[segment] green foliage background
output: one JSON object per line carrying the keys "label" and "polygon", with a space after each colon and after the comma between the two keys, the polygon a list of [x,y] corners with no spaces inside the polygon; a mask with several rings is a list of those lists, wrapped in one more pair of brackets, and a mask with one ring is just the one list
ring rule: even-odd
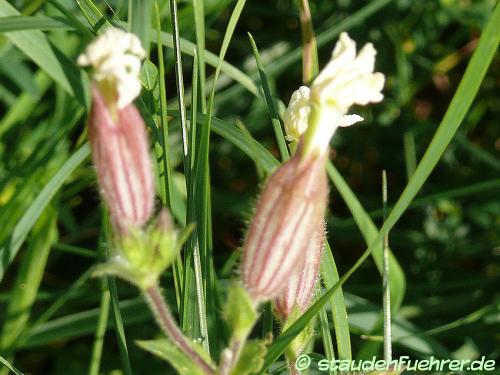
{"label": "green foliage background", "polygon": [[[239,18],[230,18],[236,1],[181,1],[177,3],[181,54],[175,58],[171,11],[168,1],[158,1],[163,52],[157,49],[157,18],[151,1],[0,0],[0,323],[0,355],[27,374],[64,374],[129,372],[127,362],[135,374],[170,373],[165,364],[138,348],[133,341],[159,335],[151,316],[135,289],[120,281],[89,279],[91,267],[105,256],[105,227],[93,170],[87,157],[85,122],[88,101],[86,73],[75,66],[76,57],[107,22],[131,29],[150,45],[150,60],[143,65],[143,93],[137,103],[151,131],[155,155],[158,159],[160,204],[170,206],[180,226],[195,221],[200,245],[209,338],[213,358],[228,339],[220,314],[228,280],[237,276],[239,249],[260,185],[281,158],[272,123],[272,106],[281,114],[292,93],[301,83],[301,32],[296,1],[247,1]],[[426,176],[415,178],[414,188],[426,181],[416,197],[411,196],[408,209],[389,233],[391,249],[403,272],[393,267],[394,353],[415,358],[431,355],[446,358],[498,358],[500,245],[500,173],[499,87],[498,28],[491,27],[481,50],[478,38],[494,15],[495,0],[428,0],[320,1],[309,2],[317,38],[320,68],[327,61],[339,32],[347,30],[360,45],[371,40],[378,51],[377,70],[387,75],[384,102],[357,111],[366,119],[361,125],[339,130],[332,142],[331,197],[327,233],[333,257],[323,263],[323,286],[329,288],[343,275],[373,243],[382,224],[381,171],[388,171],[389,211],[401,195],[439,127],[438,141],[446,147],[446,136],[454,137],[442,155],[435,149],[429,156],[440,160],[433,171],[431,162],[420,169]],[[317,333],[309,351],[328,356],[365,358],[380,354],[381,278],[370,257],[354,273],[319,314]],[[162,283],[173,311],[181,310],[182,328],[196,338],[200,333],[195,289],[179,296],[175,293],[173,273],[168,273]],[[193,170],[184,169],[180,114],[178,91],[180,76],[175,67],[182,62],[187,118],[192,118],[193,91],[197,107]],[[193,242],[184,249],[185,276],[194,278]],[[220,51],[227,48],[213,99],[209,100]],[[264,76],[259,74],[247,32],[251,33],[258,48]],[[199,80],[193,80],[193,50],[198,47]],[[344,334],[348,325],[342,319],[342,302],[347,306],[350,340]],[[284,363],[280,357],[269,370],[277,375]],[[257,336],[271,328],[265,321],[253,332]],[[162,125],[168,126],[168,144],[163,143]],[[476,63],[463,76],[475,50]],[[162,157],[164,148],[168,148],[168,164]],[[208,138],[207,113],[213,134]],[[462,91],[456,90],[463,77]],[[366,211],[376,226],[367,221]],[[462,122],[460,110],[467,110]],[[164,52],[164,65],[158,56]]]}

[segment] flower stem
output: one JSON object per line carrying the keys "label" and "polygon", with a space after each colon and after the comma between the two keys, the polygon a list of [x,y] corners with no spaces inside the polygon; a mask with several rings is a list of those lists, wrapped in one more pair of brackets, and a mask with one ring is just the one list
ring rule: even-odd
{"label": "flower stem", "polygon": [[[392,359],[392,345],[391,340],[392,340],[391,317],[390,290],[389,247],[389,235],[388,233],[384,236],[383,249],[383,293],[384,329],[384,357],[385,361],[390,362]],[[382,170],[382,181],[383,189],[382,193],[383,197],[383,214],[384,222],[386,221],[387,213],[387,180],[386,171]]]}
{"label": "flower stem", "polygon": [[164,300],[158,285],[154,285],[145,289],[144,293],[158,324],[165,334],[187,355],[201,368],[206,375],[214,375],[215,371],[210,364],[197,353],[183,333],[177,325],[169,309]]}

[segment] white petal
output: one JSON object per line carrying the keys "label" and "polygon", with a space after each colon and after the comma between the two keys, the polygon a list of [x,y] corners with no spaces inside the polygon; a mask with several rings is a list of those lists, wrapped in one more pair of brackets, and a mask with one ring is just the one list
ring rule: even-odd
{"label": "white petal", "polygon": [[283,117],[284,124],[287,140],[292,141],[299,141],[300,137],[307,129],[310,110],[309,104],[310,94],[310,90],[307,86],[302,86],[293,93],[289,105],[286,110]]}
{"label": "white petal", "polygon": [[339,40],[334,49],[331,60],[314,81],[311,90],[311,97],[321,105],[336,105],[345,114],[351,105],[356,104],[364,105],[382,100],[383,96],[381,93],[385,79],[383,73],[373,73],[376,53],[375,49],[371,43],[366,44],[356,57],[356,47],[355,43],[346,33],[342,33]]}
{"label": "white petal", "polygon": [[358,122],[360,122],[364,120],[364,118],[356,114],[351,114],[353,115],[345,115],[341,117],[338,123],[338,126],[341,127],[347,127],[352,125]]}
{"label": "white petal", "polygon": [[87,46],[86,51],[78,57],[77,63],[82,66],[91,66],[94,68],[93,77],[95,81],[99,82],[104,80],[116,83],[117,103],[118,107],[122,108],[133,101],[140,94],[140,85],[139,76],[141,65],[141,61],[145,56],[145,52],[137,36],[119,29],[111,27]]}

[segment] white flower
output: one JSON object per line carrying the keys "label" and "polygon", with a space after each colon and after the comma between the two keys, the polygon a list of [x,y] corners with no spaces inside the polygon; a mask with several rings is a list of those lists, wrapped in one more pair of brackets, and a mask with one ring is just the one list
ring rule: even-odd
{"label": "white flower", "polygon": [[302,86],[293,93],[288,106],[284,114],[283,118],[286,135],[286,139],[289,141],[298,141],[300,137],[306,130],[308,126],[308,121],[310,110],[309,104],[310,94],[310,90],[307,86]]}
{"label": "white flower", "polygon": [[363,105],[375,102],[380,102],[383,98],[381,91],[384,84],[385,78],[382,73],[373,73],[375,60],[376,51],[371,43],[365,45],[356,57],[356,43],[349,37],[347,33],[343,32],[333,51],[331,60],[320,73],[314,81],[311,90],[311,95],[315,101],[319,104],[336,107],[343,112],[347,112],[350,106],[354,104]]}
{"label": "white flower", "polygon": [[344,32],[340,36],[332,54],[332,58],[314,81],[310,89],[304,85],[294,92],[283,118],[288,140],[299,140],[313,122],[313,128],[308,136],[307,142],[321,153],[326,151],[330,140],[338,127],[346,127],[363,120],[361,116],[354,114],[347,114],[352,104],[365,105],[369,103],[382,101],[383,97],[382,90],[385,78],[382,73],[373,73],[376,51],[371,43],[366,44],[356,57],[356,43]]}
{"label": "white flower", "polygon": [[88,45],[86,51],[78,57],[78,64],[81,66],[91,66],[94,68],[93,79],[99,83],[105,82],[113,84],[116,92],[118,109],[121,109],[133,101],[139,94],[142,87],[139,80],[139,74],[141,67],[141,61],[145,56],[145,52],[141,45],[140,40],[135,35],[116,28],[108,28],[105,32]]}

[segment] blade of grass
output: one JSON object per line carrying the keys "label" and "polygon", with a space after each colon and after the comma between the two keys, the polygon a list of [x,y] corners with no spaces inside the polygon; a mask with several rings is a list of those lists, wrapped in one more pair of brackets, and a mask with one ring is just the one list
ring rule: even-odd
{"label": "blade of grass", "polygon": [[[207,316],[206,310],[206,302],[205,293],[209,293],[209,300],[214,301],[214,294],[215,286],[210,283],[211,287],[207,288],[207,284],[202,275],[202,267],[199,249],[198,235],[195,227],[190,240],[189,245],[193,251],[192,251],[195,275],[197,302],[201,333],[206,335],[207,338],[214,337],[217,330],[217,321],[214,314]],[[187,205],[187,223],[195,222],[196,216],[195,193],[193,178],[196,157],[197,125],[198,81],[199,80],[198,69],[199,65],[196,51],[194,51],[192,78],[192,99],[191,103],[189,135],[190,145],[188,149],[189,171],[190,169],[189,178],[187,181],[188,200]],[[208,340],[204,346],[208,353],[210,352]]]}
{"label": "blade of grass", "polygon": [[[6,37],[18,48],[36,64],[73,96],[83,105],[87,107],[89,102],[88,95],[84,89],[86,80],[86,75],[76,67],[75,63],[70,60],[56,47],[50,43],[42,32],[35,30],[29,31],[18,31],[5,33]],[[0,17],[15,16],[21,14],[12,6],[5,0],[0,0]]]}
{"label": "blade of grass", "polygon": [[74,26],[77,32],[84,36],[85,40],[92,39],[94,35],[89,29],[89,27],[85,25],[61,4],[56,0],[48,0],[49,3],[65,16],[67,23]]}
{"label": "blade of grass", "polygon": [[[95,308],[64,316],[47,322],[34,328],[27,333],[26,340],[20,347],[24,349],[45,345],[52,342],[60,342],[71,338],[80,337],[86,335],[91,335],[94,333],[99,312],[99,308]],[[119,305],[122,315],[124,324],[126,325],[151,321],[151,313],[144,303],[143,297],[121,301]],[[115,327],[115,322],[110,318],[107,325],[107,330]]]}
{"label": "blade of grass", "polygon": [[99,313],[96,326],[94,335],[94,339],[89,366],[88,375],[98,375],[100,367],[105,334],[109,315],[110,303],[110,295],[108,290],[107,285],[106,279],[101,279],[101,297],[99,309]]}
{"label": "blade of grass", "polygon": [[0,364],[1,364],[11,371],[16,375],[23,375],[23,373],[16,368],[7,361],[4,357],[0,356]]}
{"label": "blade of grass", "polygon": [[16,225],[12,233],[10,238],[4,246],[0,248],[0,279],[1,281],[6,270],[16,255],[18,251],[31,229],[51,200],[66,180],[71,174],[89,155],[89,149],[87,144],[78,149],[64,164],[55,174],[38,195],[19,221]]}
{"label": "blade of grass", "polygon": [[110,26],[109,22],[108,22],[103,14],[99,10],[95,4],[90,0],[75,0],[82,13],[86,19],[95,31],[97,31],[100,25],[105,24],[108,26]]}
{"label": "blade of grass", "polygon": [[65,30],[74,29],[63,19],[57,19],[39,15],[35,16],[24,16],[16,15],[12,16],[2,17],[0,25],[0,32],[7,32],[31,30],[52,30],[61,29]]}
{"label": "blade of grass", "polygon": [[483,149],[469,141],[466,137],[461,134],[457,134],[455,140],[457,144],[469,153],[473,157],[477,160],[492,168],[498,172],[500,172],[500,160]]}
{"label": "blade of grass", "polygon": [[[500,179],[494,179],[480,182],[461,187],[432,194],[419,198],[413,200],[409,207],[412,208],[420,207],[433,202],[442,198],[451,199],[471,195],[496,189],[500,186]],[[353,219],[346,219],[342,220],[338,219],[333,222],[333,225],[338,228],[346,228],[353,224]],[[382,217],[383,213],[381,209],[369,211],[368,215],[373,219]],[[388,207],[392,209],[393,205]]]}
{"label": "blade of grass", "polygon": [[205,95],[206,79],[205,54],[205,20],[204,22],[205,15],[204,0],[193,0],[193,10],[195,27],[196,39],[196,52],[198,61],[199,69],[199,86],[201,109],[201,113],[206,113],[207,107],[206,99]]}
{"label": "blade of grass", "polygon": [[[131,375],[133,374],[129,357],[125,334],[122,317],[119,304],[119,299],[116,284],[115,277],[107,276],[104,280],[105,284],[104,285],[109,293],[113,314],[112,314],[117,342],[120,355],[120,358],[125,375]],[[108,244],[112,243],[111,234],[111,229],[109,221],[109,215],[106,209],[104,210],[103,215],[102,233],[101,240],[99,244],[99,251],[101,254],[101,259],[105,260],[110,258],[111,254]],[[109,300],[108,305],[107,309],[109,309]]]}
{"label": "blade of grass", "polygon": [[52,247],[54,250],[71,254],[77,255],[88,258],[95,258],[96,256],[95,252],[91,250],[84,248],[72,245],[60,243],[55,243]]}
{"label": "blade of grass", "polygon": [[[371,245],[377,237],[378,230],[368,214],[366,212],[357,198],[341,175],[330,161],[327,165],[327,170],[329,177],[344,200],[356,223],[362,234],[366,244]],[[391,307],[394,312],[398,311],[404,297],[406,288],[405,276],[403,271],[397,260],[391,252],[389,252],[389,265],[391,269],[390,281],[391,291]],[[372,255],[375,262],[380,273],[382,272],[383,254],[381,242],[379,243]]]}
{"label": "blade of grass", "polygon": [[201,259],[204,259],[205,276],[207,280],[207,306],[212,312],[217,310],[215,298],[215,273],[213,268],[212,249],[211,205],[209,151],[211,127],[214,99],[217,79],[220,73],[226,53],[237,23],[245,4],[245,0],[238,0],[230,17],[225,33],[219,55],[218,61],[214,75],[214,80],[208,104],[207,121],[206,125],[200,129],[197,153],[197,163],[195,167],[195,203],[197,207],[196,225]]}
{"label": "blade of grass", "polygon": [[47,75],[42,71],[38,71],[35,75],[34,81],[37,87],[38,95],[34,96],[26,92],[21,93],[14,104],[10,106],[8,110],[2,118],[0,122],[0,139],[15,123],[22,123],[31,114],[31,110],[38,104],[40,99],[50,86],[51,81]]}
{"label": "blade of grass", "polygon": [[406,171],[407,175],[407,179],[409,180],[415,171],[417,163],[417,159],[415,147],[415,142],[413,133],[410,131],[405,132],[403,137],[404,151]]}
{"label": "blade of grass", "polygon": [[[183,295],[182,316],[182,324],[185,331],[190,337],[197,338],[201,336],[203,346],[208,353],[210,353],[205,308],[205,297],[206,293],[205,284],[203,280],[202,263],[206,268],[207,260],[207,250],[198,251],[197,245],[187,247],[184,256]],[[188,191],[192,185],[191,160],[189,153],[189,148],[188,129],[184,99],[184,90],[182,60],[180,48],[179,26],[177,16],[177,4],[175,0],[170,0],[170,4],[175,63],[175,72],[177,87],[177,92],[182,136],[183,162],[186,185]]]}
{"label": "blade of grass", "polygon": [[[77,290],[89,279],[91,275],[94,270],[94,267],[91,267],[85,271],[69,288],[46,309],[35,321],[31,326],[30,329],[33,330],[41,325],[50,319],[65,303],[69,301],[73,293]],[[22,341],[25,341],[25,334]]]}
{"label": "blade of grass", "polygon": [[[213,67],[216,67],[220,65],[218,75],[222,72],[235,81],[239,83],[250,92],[256,96],[260,95],[259,91],[252,78],[231,64],[221,59],[216,55],[208,50],[204,50],[205,62]],[[192,56],[196,48],[195,44],[185,39],[180,38],[180,48],[182,53]],[[162,32],[162,42],[166,47],[173,48],[172,35],[166,32]],[[215,78],[214,83],[215,84],[217,80]]]}
{"label": "blade of grass", "polygon": [[[383,318],[384,340],[384,360],[389,363],[392,359],[392,333],[391,316],[390,293],[390,286],[389,279],[390,275],[389,254],[389,232],[384,236],[383,253],[383,270],[382,274],[383,288]],[[386,171],[382,170],[382,199],[384,215],[383,216],[385,222],[387,215],[387,196],[388,192]]]}
{"label": "blade of grass", "polygon": [[[114,277],[108,276],[102,280],[103,295],[101,302],[102,302],[97,325],[98,329],[96,333],[96,345],[98,350],[100,343],[102,349],[102,343],[99,342],[99,338],[105,332],[109,314],[109,309],[110,299],[113,313],[113,318],[114,328],[118,345],[118,349],[123,370],[126,375],[132,375],[132,368],[130,364],[130,359],[128,354],[127,341],[125,337],[125,331],[123,327],[123,322],[120,307],[120,301],[118,297],[118,292],[116,288],[116,282]],[[108,243],[112,243],[111,230],[111,226],[109,222],[109,214],[107,208],[103,212],[102,228],[99,244],[99,253],[102,263],[111,257]],[[95,368],[99,371],[99,365]],[[101,318],[103,321],[101,324]]]}
{"label": "blade of grass", "polygon": [[[335,353],[332,339],[330,329],[329,322],[326,310],[327,309],[323,306],[319,313],[319,317],[321,337],[322,338],[323,346],[326,358],[330,361],[335,361]],[[334,371],[328,371],[329,374],[334,374]],[[332,363],[334,362],[329,362]]]}
{"label": "blade of grass", "polygon": [[[352,359],[350,334],[349,329],[346,306],[342,289],[339,287],[338,291],[335,292],[330,300],[330,305],[337,345],[337,348],[339,359],[347,360]],[[322,260],[320,268],[322,279],[326,288],[329,289],[333,287],[339,280],[339,276],[338,272],[331,248],[327,240],[326,242],[322,256]]]}
{"label": "blade of grass", "polygon": [[149,55],[150,44],[151,26],[151,18],[152,0],[128,0],[128,30],[138,36],[147,55]]}
{"label": "blade of grass", "polygon": [[49,207],[39,219],[33,229],[33,233],[29,241],[28,247],[22,259],[12,291],[10,295],[9,302],[6,307],[0,339],[0,351],[4,354],[13,355],[24,330],[28,322],[35,299],[38,292],[52,244],[57,240],[58,233],[57,232],[55,210]]}
{"label": "blade of grass", "polygon": [[[172,213],[172,205],[173,199],[172,178],[172,173],[170,163],[170,159],[167,104],[166,87],[165,67],[163,47],[160,41],[161,35],[161,22],[159,8],[155,1],[155,21],[157,41],[158,68],[159,74],[158,74],[160,94],[160,121],[162,138],[158,143],[159,144],[157,158],[163,162],[159,169],[163,171],[163,179],[161,179],[161,193],[163,206],[169,208]],[[174,275],[174,283],[178,310],[181,305],[183,278],[183,267],[181,258],[179,255],[173,265]]]}
{"label": "blade of grass", "polygon": [[[215,133],[226,139],[231,143],[237,147],[251,159],[254,160],[258,160],[262,168],[266,174],[270,174],[275,169],[279,166],[279,162],[264,146],[254,139],[248,131],[244,131],[238,127],[216,117],[212,117],[211,124],[211,129]],[[198,113],[196,118],[198,126],[203,127],[208,123],[208,116]],[[173,110],[168,113],[174,117],[178,117],[178,111],[173,111]]]}
{"label": "blade of grass", "polygon": [[275,103],[272,97],[270,89],[268,80],[265,72],[260,60],[260,56],[256,45],[252,35],[248,33],[252,48],[259,72],[266,102],[267,107],[271,120],[280,152],[282,161],[285,161],[289,159],[289,152],[287,147],[278,113]]}

